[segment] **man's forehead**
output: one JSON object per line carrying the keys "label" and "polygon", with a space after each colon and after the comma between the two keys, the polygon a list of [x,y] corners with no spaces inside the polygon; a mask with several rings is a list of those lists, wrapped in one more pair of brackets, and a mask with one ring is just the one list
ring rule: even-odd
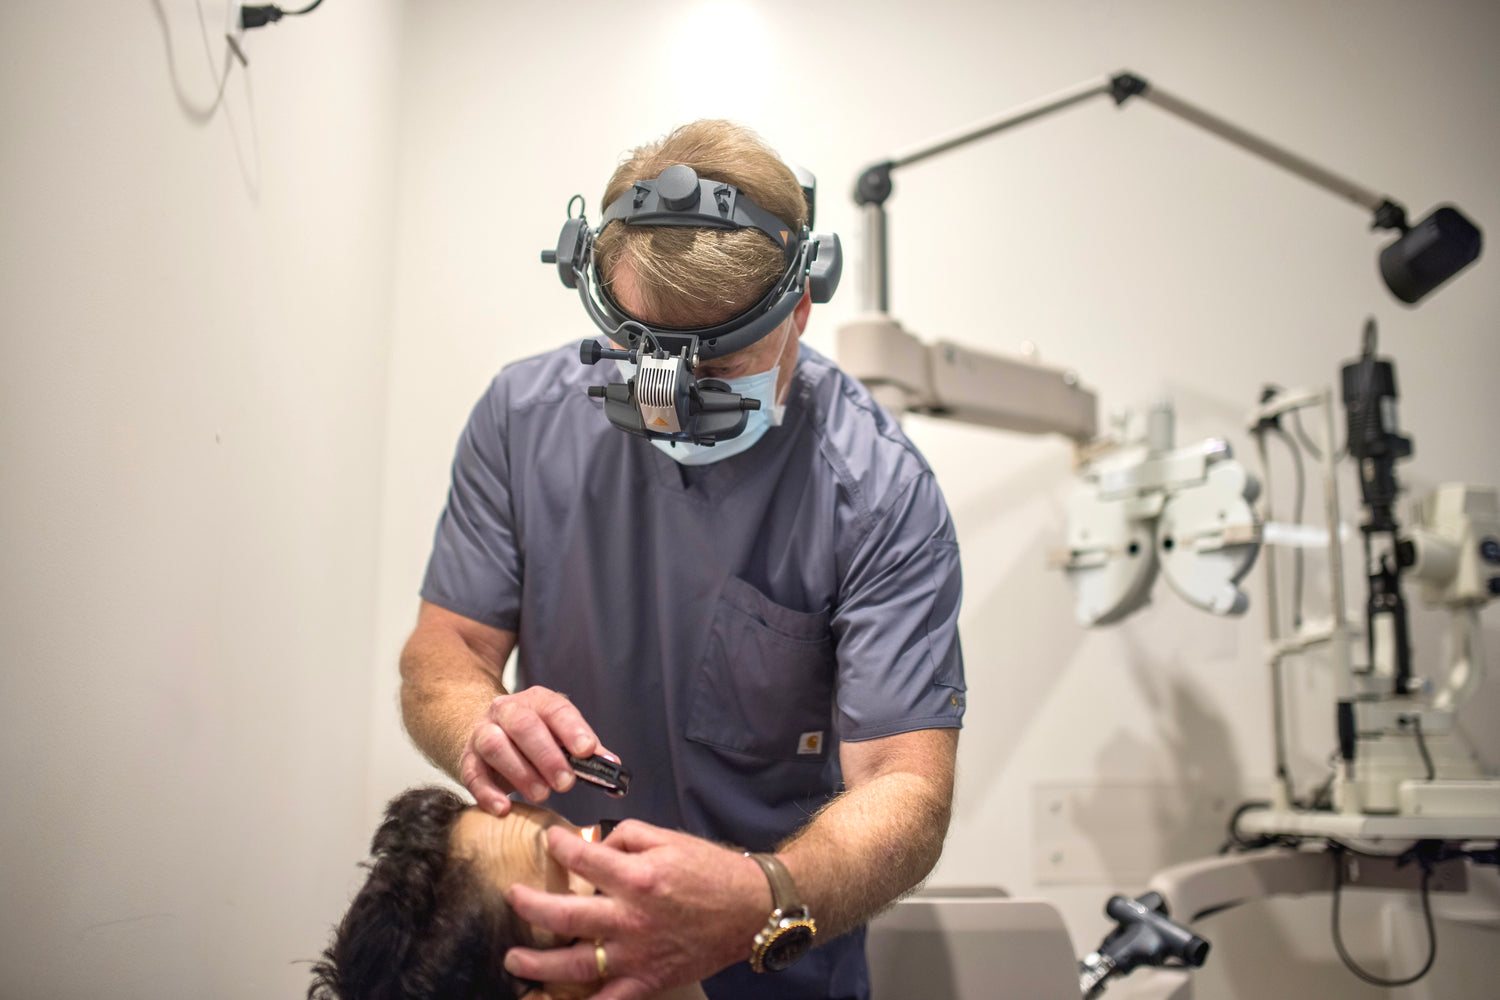
{"label": "man's forehead", "polygon": [[[640,295],[634,271],[627,261],[621,260],[612,270],[608,285],[609,296],[630,316],[649,326],[659,323],[668,328],[678,328],[688,325],[682,322],[665,320],[646,307]],[[767,342],[775,340],[776,330],[772,330],[767,335],[739,350],[713,358],[712,362],[731,364],[738,358],[755,357]],[[709,316],[701,325],[709,325],[719,321]]]}
{"label": "man's forehead", "polygon": [[[747,361],[758,364],[771,355],[778,355],[786,342],[786,325],[793,320],[789,317],[756,341],[730,353],[703,359],[702,364],[716,370],[732,369]],[[614,268],[609,281],[609,295],[627,314],[650,326],[660,321],[660,317],[650,315],[650,310],[645,308],[639,294],[635,274],[627,262],[622,260]],[[680,323],[667,323],[667,327],[680,327]],[[617,347],[623,346],[612,337],[611,342]]]}

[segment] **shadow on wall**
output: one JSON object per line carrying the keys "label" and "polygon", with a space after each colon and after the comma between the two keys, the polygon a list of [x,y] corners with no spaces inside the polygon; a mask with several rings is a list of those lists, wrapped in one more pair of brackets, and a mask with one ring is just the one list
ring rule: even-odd
{"label": "shadow on wall", "polygon": [[[172,26],[160,0],[151,0],[151,5],[162,32],[169,80],[179,107],[188,122],[199,127],[207,126],[223,106],[223,116],[230,131],[237,160],[246,190],[253,203],[258,200],[260,185],[260,157],[248,63],[244,67],[244,90],[249,112],[247,116],[248,141],[243,141],[225,102],[228,83],[239,56],[230,39],[227,24],[223,32],[210,31],[201,0],[195,0],[198,30],[201,37],[210,81],[197,95],[194,88],[185,83],[174,41]],[[230,4],[230,17],[237,16],[238,5]],[[223,49],[221,57],[215,57],[214,52],[219,46]],[[179,27],[179,36],[192,33]],[[222,47],[213,41],[223,36]],[[212,97],[205,97],[211,87]]]}
{"label": "shadow on wall", "polygon": [[954,813],[961,821],[978,813],[990,784],[1042,716],[1041,711],[1085,636],[1073,616],[1074,598],[1062,573],[1047,569],[1047,552],[1062,541],[1061,502],[1054,503],[1071,477],[1065,452],[1019,470],[978,497],[971,497],[954,509],[954,518],[962,537],[964,560],[985,559],[989,541],[983,537],[991,528],[1001,527],[1041,495],[1056,508],[1046,527],[1026,540],[1020,553],[1014,553],[1014,535],[994,542],[1005,547],[1010,572],[997,578],[972,570],[966,573],[966,588],[976,580],[994,581],[981,593],[966,589],[963,639],[971,707],[983,715],[983,724],[966,727],[962,741],[964,758],[986,761],[985,768],[960,768]]}
{"label": "shadow on wall", "polygon": [[[1076,834],[1089,841],[1098,860],[1101,881],[1118,886],[1139,885],[1160,868],[1214,854],[1224,840],[1226,819],[1243,794],[1244,771],[1229,737],[1229,722],[1177,663],[1164,679],[1159,665],[1154,665],[1128,628],[1121,633],[1127,651],[1126,664],[1150,712],[1156,738],[1148,741],[1119,730],[1099,749],[1095,771],[1102,776],[1100,786],[1082,794],[1072,806],[1072,821]],[[1121,803],[1121,787],[1106,782],[1123,767],[1158,770],[1164,761],[1169,770],[1165,780],[1133,787],[1128,794],[1144,796],[1147,802]],[[1146,831],[1126,828],[1144,822]]]}
{"label": "shadow on wall", "polygon": [[[1203,437],[1217,437],[1229,439],[1247,439],[1246,418],[1257,403],[1255,399],[1239,399],[1213,395],[1196,386],[1169,379],[1164,385],[1162,396],[1172,401],[1178,419],[1179,429],[1177,445],[1189,444],[1193,438],[1182,433],[1182,424],[1201,430]],[[1237,458],[1254,462],[1254,456],[1235,454]]]}

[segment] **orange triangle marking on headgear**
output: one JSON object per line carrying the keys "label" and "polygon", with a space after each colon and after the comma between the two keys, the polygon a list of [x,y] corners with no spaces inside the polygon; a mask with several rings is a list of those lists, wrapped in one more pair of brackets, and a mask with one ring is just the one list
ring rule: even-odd
{"label": "orange triangle marking on headgear", "polygon": [[653,426],[667,426],[667,422],[661,417],[657,417],[653,422]]}
{"label": "orange triangle marking on headgear", "polygon": [[789,231],[783,230],[780,232],[780,236],[784,244],[788,241]]}

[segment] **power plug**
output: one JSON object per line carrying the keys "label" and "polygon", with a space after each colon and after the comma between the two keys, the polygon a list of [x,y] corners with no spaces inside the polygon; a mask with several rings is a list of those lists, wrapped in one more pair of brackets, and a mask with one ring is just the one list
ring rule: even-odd
{"label": "power plug", "polygon": [[239,26],[242,31],[260,27],[279,20],[283,17],[285,12],[275,5],[263,4],[257,5],[241,4],[239,14]]}

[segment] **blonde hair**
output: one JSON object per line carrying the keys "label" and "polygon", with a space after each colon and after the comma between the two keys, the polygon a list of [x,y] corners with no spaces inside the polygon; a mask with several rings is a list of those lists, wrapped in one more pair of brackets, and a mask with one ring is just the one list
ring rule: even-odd
{"label": "blonde hair", "polygon": [[[783,251],[769,236],[755,229],[728,230],[617,224],[611,224],[596,238],[594,254],[600,277],[607,288],[621,267],[629,269],[645,318],[664,325],[687,327],[719,323],[744,311],[765,295],[787,267]],[[685,163],[702,178],[734,185],[763,209],[800,231],[807,216],[801,185],[792,172],[754,131],[725,120],[700,120],[678,128],[660,140],[632,150],[607,183],[602,205],[607,206],[627,192],[635,182],[655,178],[668,166]]]}

